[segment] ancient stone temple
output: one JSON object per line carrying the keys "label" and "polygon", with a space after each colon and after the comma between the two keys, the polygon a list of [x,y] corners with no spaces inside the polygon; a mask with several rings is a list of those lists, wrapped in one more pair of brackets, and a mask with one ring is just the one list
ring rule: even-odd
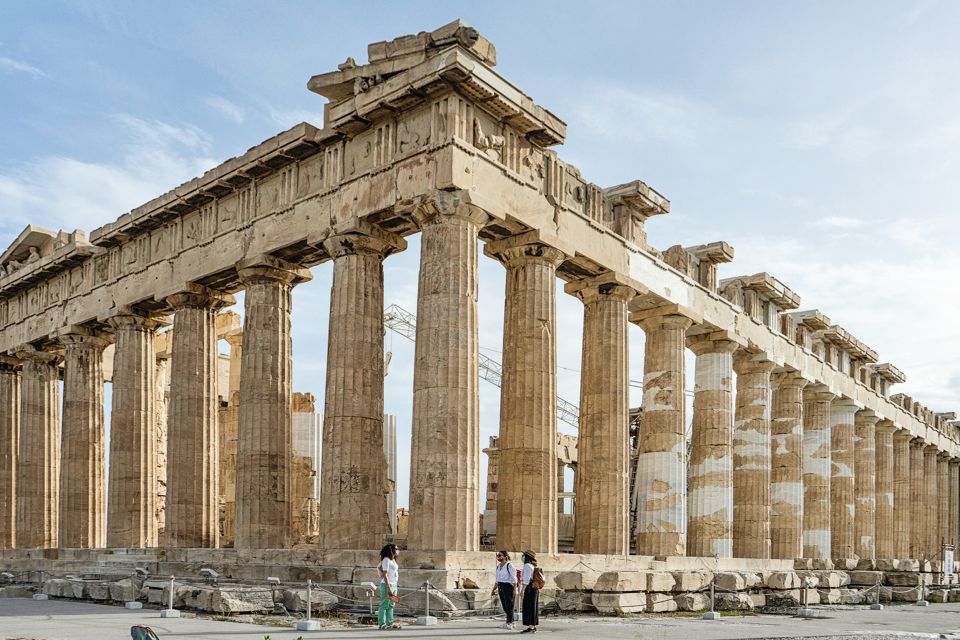
{"label": "ancient stone temple", "polygon": [[[960,446],[957,420],[890,390],[906,376],[819,310],[801,310],[800,296],[767,272],[718,280],[718,267],[734,260],[734,249],[722,241],[658,251],[647,241],[647,220],[670,212],[670,201],[641,180],[603,187],[561,158],[567,125],[497,72],[495,46],[457,20],[436,30],[368,45],[366,64],[348,58],[333,71],[310,78],[307,88],[326,99],[323,123],[302,123],[94,230],[52,233],[31,225],[0,257],[0,545],[10,567],[36,547],[167,548],[161,568],[183,548],[214,549],[228,542],[251,558],[310,539],[319,551],[309,562],[336,564],[345,550],[375,550],[394,531],[384,435],[383,264],[419,232],[420,244],[407,547],[454,574],[493,563],[479,551],[481,533],[477,283],[480,260],[499,261],[505,283],[502,387],[496,470],[501,480],[490,503],[498,548],[534,550],[552,558],[553,568],[582,566],[557,554],[561,525],[556,394],[556,295],[573,295],[583,303],[583,367],[572,545],[576,558],[602,556],[611,570],[670,570],[678,555],[710,558],[716,568],[791,571],[798,557],[808,570],[912,559],[919,571],[957,541]],[[294,434],[311,400],[292,394],[291,310],[298,288],[317,269],[333,270],[319,488],[295,478],[314,442]],[[217,316],[243,290],[244,325],[220,333],[235,348],[226,407],[217,405]],[[642,419],[630,445],[628,363],[644,365]],[[159,402],[156,335],[172,324],[168,397]],[[161,538],[157,517],[159,447],[165,446],[167,485]],[[104,407],[102,360],[109,345],[113,405]],[[644,350],[630,349],[629,324],[643,328]],[[208,557],[226,566],[238,556],[212,550]],[[113,424],[109,451],[103,445],[104,414]],[[157,424],[165,424],[166,445],[157,445]],[[693,390],[692,415],[683,396]]]}

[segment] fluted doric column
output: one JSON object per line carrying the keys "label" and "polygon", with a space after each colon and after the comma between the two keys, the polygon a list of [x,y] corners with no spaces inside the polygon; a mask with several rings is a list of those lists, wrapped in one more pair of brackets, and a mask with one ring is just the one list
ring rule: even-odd
{"label": "fluted doric column", "polygon": [[925,442],[920,438],[916,438],[910,441],[910,480],[911,488],[910,492],[912,508],[911,513],[911,532],[910,557],[916,559],[925,559],[928,536],[928,506],[926,502],[927,490],[924,480],[925,467],[924,462],[924,452]]}
{"label": "fluted doric column", "polygon": [[384,536],[391,532],[391,522],[387,508],[387,464],[384,452],[383,261],[388,254],[406,248],[405,240],[385,234],[345,233],[331,237],[323,242],[323,247],[333,259],[333,280],[331,288],[322,455],[319,511],[320,547],[338,549],[378,549],[384,544]]}
{"label": "fluted doric column", "polygon": [[893,486],[894,496],[894,557],[900,559],[911,558],[912,544],[913,500],[912,494],[911,447],[912,435],[904,430],[896,430],[893,436],[894,478]]}
{"label": "fluted doric column", "polygon": [[[578,471],[575,490],[577,496],[574,547],[575,553],[626,555],[629,551],[629,431],[625,426],[629,421],[629,351],[627,305],[635,294],[635,290],[614,281],[590,279],[572,282],[566,288],[567,292],[576,294],[584,304],[579,438],[578,443]],[[558,473],[558,483],[563,478],[562,473]]]}
{"label": "fluted doric column", "polygon": [[687,542],[687,556],[731,558],[733,556],[732,526],[733,512],[733,462],[732,445],[734,414],[733,407],[733,354],[739,345],[719,331],[721,338],[712,334],[695,336],[688,339],[688,345],[696,356],[691,445],[687,476],[687,505],[688,509]]}
{"label": "fluted doric column", "polygon": [[950,470],[950,454],[944,451],[940,451],[937,458],[938,512],[938,524],[936,532],[935,550],[937,554],[936,558],[941,558],[941,544],[951,543],[950,532],[950,481],[951,477]]}
{"label": "fluted doric column", "polygon": [[831,548],[831,404],[835,396],[822,384],[807,386],[804,392],[803,480],[804,484],[803,523],[803,558],[830,559]]}
{"label": "fluted doric column", "polygon": [[63,415],[61,446],[60,493],[60,523],[59,546],[69,548],[97,548],[105,546],[106,518],[105,437],[104,408],[103,350],[109,344],[106,338],[82,327],[71,327],[58,336],[64,347]]}
{"label": "fluted doric column", "polygon": [[733,461],[733,557],[756,558],[771,558],[771,477],[771,404],[772,400],[771,377],[775,364],[763,355],[739,351],[734,356],[733,367],[737,375],[736,410],[732,441]]}
{"label": "fluted doric column", "polygon": [[894,423],[888,420],[879,420],[875,427],[875,558],[891,559],[897,557],[895,535],[895,519],[894,514],[895,478]]}
{"label": "fluted doric column", "polygon": [[54,548],[58,546],[59,514],[60,422],[58,356],[49,352],[28,350],[18,352],[17,357],[23,360],[21,387],[20,432],[17,487],[17,523],[16,540],[18,548]]}
{"label": "fluted doric column", "polygon": [[871,560],[876,557],[876,517],[878,496],[876,486],[876,440],[875,429],[879,416],[868,410],[862,410],[855,413],[854,456],[854,488],[855,496],[854,543],[854,552],[858,558]]}
{"label": "fluted doric column", "polygon": [[539,243],[530,243],[522,236],[503,240],[487,245],[485,252],[501,261],[506,268],[505,306],[500,428],[500,476],[502,480],[498,488],[497,521],[497,542],[502,548],[531,549],[536,552],[555,553],[557,546],[556,322],[556,269],[565,257],[560,251]]}
{"label": "fluted doric column", "polygon": [[640,428],[637,490],[642,499],[637,516],[636,551],[640,555],[684,556],[687,548],[686,497],[686,441],[685,370],[684,365],[686,330],[693,324],[691,319],[668,307],[630,314],[630,320],[640,325],[646,334],[642,408],[644,413]]}
{"label": "fluted doric column", "polygon": [[292,400],[291,377],[292,360],[291,323],[292,289],[295,284],[311,279],[308,271],[274,258],[262,257],[237,264],[238,274],[245,287],[243,338],[238,425],[235,548],[282,548],[288,545],[292,532],[293,509],[292,490]]}
{"label": "fluted doric column", "polygon": [[487,219],[487,215],[475,207],[440,194],[417,212],[422,229],[417,311],[417,336],[415,348],[410,487],[410,513],[408,547],[412,549],[478,550],[479,546],[479,360],[477,302],[478,288],[478,232]]}
{"label": "fluted doric column", "polygon": [[20,401],[20,377],[21,361],[8,356],[0,356],[0,548],[14,548],[16,544],[17,465],[19,441]]}
{"label": "fluted doric column", "polygon": [[930,444],[924,448],[924,473],[923,480],[924,486],[925,526],[922,539],[923,551],[927,559],[936,559],[940,558],[939,549],[938,521],[939,517],[939,494],[937,460],[939,451],[936,445]]}
{"label": "fluted doric column", "polygon": [[952,458],[949,463],[949,480],[950,484],[949,511],[949,538],[948,542],[955,545],[960,544],[960,519],[960,485],[960,459],[956,458]]}
{"label": "fluted doric column", "polygon": [[238,428],[240,387],[240,377],[243,333],[240,329],[224,335],[224,339],[230,346],[228,401],[226,409],[222,412],[219,427],[220,436],[219,459],[220,523],[220,546],[233,546],[234,540],[236,512],[236,481]]}
{"label": "fluted doric column", "polygon": [[831,404],[831,468],[830,489],[831,523],[831,558],[844,559],[855,557],[855,495],[854,424],[857,407],[853,402],[845,398],[838,398]]}
{"label": "fluted doric column", "polygon": [[164,544],[171,547],[214,548],[219,546],[219,457],[220,437],[218,425],[218,357],[216,319],[219,309],[235,303],[233,296],[196,285],[188,285],[185,290],[169,296],[165,299],[174,312],[173,340],[170,367],[170,398],[167,439],[167,488]]}
{"label": "fluted doric column", "polygon": [[803,391],[807,382],[798,371],[789,371],[772,375],[771,448],[771,506],[770,517],[771,559],[791,559],[803,557],[803,501],[804,495],[803,472]]}
{"label": "fluted doric column", "polygon": [[126,310],[107,319],[115,331],[115,342],[110,429],[107,523],[107,547],[158,547],[157,518],[156,514],[157,492],[156,395],[155,391],[156,371],[156,330],[161,326],[160,322]]}

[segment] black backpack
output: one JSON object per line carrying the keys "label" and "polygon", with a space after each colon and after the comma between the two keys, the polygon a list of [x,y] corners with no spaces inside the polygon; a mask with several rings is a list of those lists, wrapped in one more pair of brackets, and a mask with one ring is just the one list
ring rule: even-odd
{"label": "black backpack", "polygon": [[133,625],[130,630],[132,639],[135,640],[160,640],[159,639],[155,632],[150,627],[143,625]]}

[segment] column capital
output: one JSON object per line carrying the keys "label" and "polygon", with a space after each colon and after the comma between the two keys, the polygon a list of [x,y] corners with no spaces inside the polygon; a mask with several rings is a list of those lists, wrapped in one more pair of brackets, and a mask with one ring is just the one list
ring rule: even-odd
{"label": "column capital", "polygon": [[952,466],[960,466],[960,458],[951,456],[949,460],[949,464]]}
{"label": "column capital", "polygon": [[768,354],[761,352],[752,352],[742,348],[734,352],[733,364],[733,368],[737,375],[752,373],[765,373],[770,374],[778,365],[772,360]]}
{"label": "column capital", "polygon": [[68,348],[72,346],[85,346],[100,350],[104,349],[112,342],[111,335],[105,331],[97,331],[86,327],[75,325],[70,325],[62,328],[56,332],[55,337],[59,343]]}
{"label": "column capital", "polygon": [[691,349],[697,356],[712,353],[727,353],[732,354],[737,350],[746,346],[746,341],[731,331],[714,331],[707,333],[687,336],[687,347]]}
{"label": "column capital", "polygon": [[775,387],[795,387],[802,388],[811,383],[803,376],[801,372],[793,370],[785,370],[772,373],[771,378],[771,384]]}
{"label": "column capital", "polygon": [[817,383],[806,385],[803,394],[805,401],[832,402],[837,398],[837,395],[830,391],[829,387],[823,384]]}
{"label": "column capital", "polygon": [[839,410],[845,410],[855,412],[859,411],[862,407],[854,400],[848,397],[840,395],[837,395],[832,403],[832,408],[835,408]]}
{"label": "column capital", "polygon": [[651,308],[632,311],[629,316],[629,321],[640,326],[646,330],[652,330],[660,328],[667,328],[682,327],[685,331],[695,323],[702,322],[702,315],[690,308],[675,304],[668,304]]}
{"label": "column capital", "polygon": [[312,276],[310,270],[269,255],[264,255],[242,260],[235,265],[240,280],[246,285],[276,282],[295,285],[311,280]]}
{"label": "column capital", "polygon": [[948,460],[952,458],[952,454],[951,453],[946,451],[940,450],[938,454],[938,458],[946,460]]}
{"label": "column capital", "polygon": [[507,267],[514,266],[530,262],[547,264],[555,268],[565,260],[566,256],[563,252],[541,241],[536,232],[529,232],[505,238],[487,243],[484,247],[484,254],[499,261]]}
{"label": "column capital", "polygon": [[56,351],[41,350],[29,344],[19,346],[15,350],[15,357],[21,361],[41,364],[56,365],[60,363],[62,359],[62,354]]}
{"label": "column capital", "polygon": [[881,418],[877,422],[875,429],[877,433],[895,433],[896,426],[894,422],[890,420]]}
{"label": "column capital", "polygon": [[212,289],[193,283],[188,283],[179,291],[157,297],[163,300],[175,311],[187,308],[218,309],[235,304],[236,300],[233,295]]}
{"label": "column capital", "polygon": [[12,356],[0,354],[0,373],[5,372],[17,372],[21,369],[23,364],[21,360]]}
{"label": "column capital", "polygon": [[346,255],[361,254],[377,255],[381,260],[389,255],[407,249],[407,243],[403,238],[395,234],[386,232],[372,226],[365,230],[357,229],[349,230],[329,236],[318,242],[333,260]]}
{"label": "column capital", "polygon": [[225,341],[233,348],[241,347],[243,339],[243,334],[242,330],[234,330],[222,336]]}
{"label": "column capital", "polygon": [[628,302],[634,298],[638,293],[647,293],[646,288],[636,282],[612,272],[588,277],[568,282],[564,288],[565,292],[578,298],[585,304],[605,299],[616,299]]}
{"label": "column capital", "polygon": [[168,318],[149,315],[139,310],[124,305],[109,310],[99,315],[98,320],[106,323],[116,330],[123,329],[136,329],[144,331],[154,331],[170,324]]}
{"label": "column capital", "polygon": [[419,200],[413,207],[412,218],[422,228],[426,226],[448,222],[454,219],[460,219],[481,227],[491,220],[491,216],[485,211],[470,201],[469,191],[457,190],[459,191],[437,191]]}
{"label": "column capital", "polygon": [[868,409],[861,409],[856,412],[855,417],[855,421],[861,423],[875,425],[880,420],[880,416],[873,411]]}
{"label": "column capital", "polygon": [[937,454],[939,450],[939,446],[935,444],[931,443],[925,445],[924,450],[925,455]]}

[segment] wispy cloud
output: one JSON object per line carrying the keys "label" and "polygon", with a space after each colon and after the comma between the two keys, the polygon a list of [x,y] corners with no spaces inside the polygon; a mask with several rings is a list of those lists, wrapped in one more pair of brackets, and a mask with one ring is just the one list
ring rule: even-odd
{"label": "wispy cloud", "polygon": [[816,221],[815,226],[847,230],[857,229],[865,225],[864,221],[856,218],[841,216],[826,216]]}
{"label": "wispy cloud", "polygon": [[29,161],[5,173],[0,173],[0,211],[4,212],[0,225],[0,237],[12,238],[27,223],[40,223],[47,227],[78,228],[88,230],[114,220],[122,214],[213,166],[216,162],[207,156],[210,146],[209,136],[195,127],[178,125],[121,114],[115,117],[123,138],[117,161],[101,163],[57,155],[44,156]]}
{"label": "wispy cloud", "polygon": [[246,118],[246,113],[243,108],[229,100],[220,96],[208,96],[204,101],[207,106],[224,116],[228,119],[237,124],[242,124]]}
{"label": "wispy cloud", "polygon": [[50,77],[44,71],[30,64],[7,57],[0,57],[0,70],[11,72],[25,73],[37,79]]}

